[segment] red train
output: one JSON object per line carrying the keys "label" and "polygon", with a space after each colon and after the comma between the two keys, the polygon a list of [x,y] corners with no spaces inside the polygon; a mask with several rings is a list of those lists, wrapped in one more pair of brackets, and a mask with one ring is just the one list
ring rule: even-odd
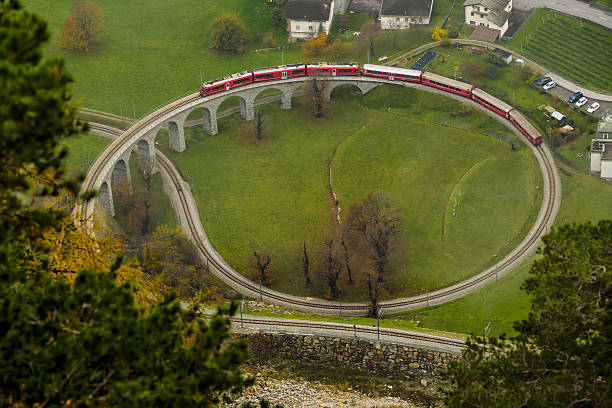
{"label": "red train", "polygon": [[366,76],[386,79],[394,81],[419,83],[471,99],[507,119],[534,145],[542,144],[542,135],[517,111],[509,105],[470,84],[448,78],[428,72],[385,66],[365,64],[361,70],[357,63],[334,63],[320,62],[312,63],[287,65],[257,69],[252,71],[247,71],[204,83],[200,91],[202,97],[229,90],[233,88],[247,85],[255,82],[274,81],[307,76]]}

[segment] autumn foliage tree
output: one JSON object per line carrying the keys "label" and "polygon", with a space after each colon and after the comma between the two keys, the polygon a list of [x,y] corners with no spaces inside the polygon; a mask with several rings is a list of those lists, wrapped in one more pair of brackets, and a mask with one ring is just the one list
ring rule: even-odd
{"label": "autumn foliage tree", "polygon": [[447,29],[443,29],[437,26],[433,29],[432,35],[432,39],[438,42],[441,42],[448,38],[449,30]]}
{"label": "autumn foliage tree", "polygon": [[91,51],[100,41],[103,31],[103,13],[96,3],[89,0],[77,0],[74,5],[72,13],[65,21],[62,27],[62,32],[64,41],[63,44],[64,48],[74,51],[87,52]]}
{"label": "autumn foliage tree", "polygon": [[246,33],[246,26],[238,16],[231,14],[226,14],[218,17],[213,20],[210,27],[210,38],[213,44],[213,48],[225,51],[241,53],[244,52],[247,40]]}
{"label": "autumn foliage tree", "polygon": [[337,60],[341,58],[344,52],[344,46],[341,41],[334,39],[330,39],[325,32],[321,32],[315,37],[305,39],[301,47],[302,58],[318,59],[323,58],[330,60]]}
{"label": "autumn foliage tree", "polygon": [[[220,310],[208,323],[192,310],[184,310],[172,295],[146,309],[136,304],[133,284],[118,282],[125,255],[112,248],[117,242],[95,243],[69,220],[64,209],[30,205],[42,198],[58,197],[65,191],[77,193],[80,181],[65,175],[63,159],[67,152],[59,146],[61,141],[82,131],[83,125],[75,120],[75,108],[69,105],[71,77],[60,59],[42,59],[42,47],[49,37],[46,23],[37,16],[24,10],[18,0],[0,0],[0,98],[2,105],[0,112],[0,279],[0,406],[25,407],[110,406],[216,406],[228,393],[240,391],[250,380],[242,375],[240,365],[248,356],[246,343],[230,341],[231,325],[227,315],[235,312],[236,305]],[[90,192],[79,197],[85,201],[93,197]]]}

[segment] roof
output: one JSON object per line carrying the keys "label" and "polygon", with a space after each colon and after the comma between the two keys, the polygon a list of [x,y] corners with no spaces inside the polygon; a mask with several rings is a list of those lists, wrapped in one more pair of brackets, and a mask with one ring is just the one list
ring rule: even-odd
{"label": "roof", "polygon": [[597,131],[599,133],[612,133],[612,120],[603,120],[598,122]]}
{"label": "roof", "polygon": [[502,11],[502,12],[498,14],[493,12],[489,12],[487,16],[487,20],[491,22],[500,27],[502,27],[508,20],[511,14],[505,11]]}
{"label": "roof", "polygon": [[505,112],[511,111],[514,108],[503,101],[491,95],[480,89],[476,88],[472,90],[472,94],[484,100],[493,104]]}
{"label": "roof", "polygon": [[390,16],[430,16],[433,0],[383,0],[380,13],[381,16],[385,15]]}
{"label": "roof", "polygon": [[477,5],[481,5],[497,14],[501,14],[511,1],[509,0],[466,0],[462,6]]}
{"label": "roof", "polygon": [[503,58],[506,59],[509,57],[513,56],[512,55],[511,53],[506,51],[499,48],[495,48],[492,52],[493,54]]}
{"label": "roof", "polygon": [[477,26],[470,37],[478,40],[490,42],[494,42],[499,36],[502,31],[495,29],[482,26]]}
{"label": "roof", "polygon": [[509,116],[513,118],[528,134],[535,138],[536,137],[541,136],[538,130],[526,119],[519,112],[515,110],[511,110],[513,111],[510,111]]}
{"label": "roof", "polygon": [[383,72],[387,72],[401,74],[405,75],[420,76],[422,71],[417,70],[400,68],[388,66],[375,65],[371,64],[364,64],[363,67],[366,70],[373,70]]}
{"label": "roof", "polygon": [[556,111],[552,112],[551,116],[555,119],[559,121],[562,121],[565,117],[564,115],[559,112],[555,110]]}
{"label": "roof", "polygon": [[322,21],[328,21],[331,9],[331,0],[289,0],[287,4],[287,9],[286,16],[288,19],[297,20]]}
{"label": "roof", "polygon": [[422,77],[423,78],[444,84],[450,86],[454,87],[461,90],[466,90],[471,91],[474,87],[473,85],[442,76],[429,72],[423,72]]}

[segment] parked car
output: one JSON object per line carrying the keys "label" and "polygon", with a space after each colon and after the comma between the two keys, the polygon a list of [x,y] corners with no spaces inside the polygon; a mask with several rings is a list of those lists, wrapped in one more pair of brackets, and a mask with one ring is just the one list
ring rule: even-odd
{"label": "parked car", "polygon": [[600,105],[600,104],[596,102],[592,104],[587,108],[587,112],[592,113],[599,109]]}
{"label": "parked car", "polygon": [[579,91],[577,91],[569,97],[568,101],[570,102],[568,103],[574,103],[578,100],[583,97],[583,94]]}
{"label": "parked car", "polygon": [[588,100],[587,98],[583,96],[575,103],[577,107],[581,107],[586,104]]}
{"label": "parked car", "polygon": [[552,80],[548,82],[543,86],[543,89],[548,90],[556,86],[556,83]]}
{"label": "parked car", "polygon": [[546,76],[539,79],[535,82],[537,86],[542,86],[551,81],[553,80],[550,77]]}

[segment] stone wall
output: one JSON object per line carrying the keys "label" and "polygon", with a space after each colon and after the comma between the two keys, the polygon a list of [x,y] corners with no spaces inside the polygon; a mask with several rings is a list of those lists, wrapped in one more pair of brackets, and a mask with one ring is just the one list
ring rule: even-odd
{"label": "stone wall", "polygon": [[458,359],[460,355],[444,352],[434,351],[402,345],[349,338],[339,338],[293,334],[274,334],[258,332],[247,334],[238,334],[237,337],[246,338],[250,346],[253,360],[263,362],[277,357],[293,360],[339,365],[389,375],[398,375],[403,377],[426,376],[438,376],[445,372],[450,361]]}

